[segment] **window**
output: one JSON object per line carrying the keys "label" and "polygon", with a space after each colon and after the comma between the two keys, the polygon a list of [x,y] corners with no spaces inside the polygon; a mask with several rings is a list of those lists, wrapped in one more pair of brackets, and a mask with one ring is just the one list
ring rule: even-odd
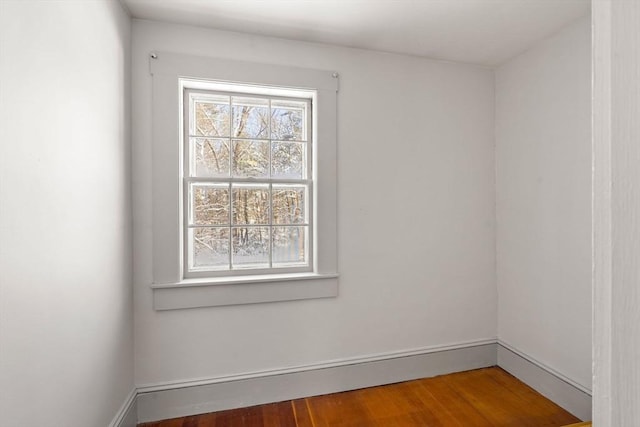
{"label": "window", "polygon": [[[188,89],[189,81],[184,81],[183,147],[184,151],[183,180],[184,255],[185,277],[195,277],[312,271],[312,195],[313,189],[312,170],[311,93],[305,98],[290,96],[267,96],[256,94],[261,88],[247,88],[253,93]],[[282,94],[295,95],[285,89],[275,89]]]}
{"label": "window", "polygon": [[153,278],[154,309],[161,310],[333,297],[338,293],[337,245],[337,74],[329,71],[166,53],[152,53],[149,60],[153,94],[152,101],[151,163],[152,171],[152,222],[149,226],[153,241],[151,258]]}

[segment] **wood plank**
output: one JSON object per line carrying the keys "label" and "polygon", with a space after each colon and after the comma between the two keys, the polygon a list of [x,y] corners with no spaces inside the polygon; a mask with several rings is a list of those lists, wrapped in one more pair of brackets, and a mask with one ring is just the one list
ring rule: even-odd
{"label": "wood plank", "polygon": [[441,376],[426,380],[421,380],[420,385],[424,390],[427,395],[434,399],[443,410],[439,415],[444,425],[467,427],[480,427],[490,425],[484,414],[468,402],[458,391],[451,387],[449,380],[449,376]]}
{"label": "wood plank", "polygon": [[[446,378],[451,386],[484,415],[492,425],[508,427],[524,426],[537,427],[562,425],[580,420],[547,399],[536,399],[537,393],[523,384],[519,384],[514,377],[509,378],[509,374],[501,370],[483,369],[459,375],[452,375]],[[518,385],[516,394],[510,389],[516,384]]]}
{"label": "wood plank", "polygon": [[290,402],[293,410],[295,421],[296,422],[295,426],[300,427],[313,427],[313,423],[311,417],[309,413],[307,404],[306,399],[297,399]]}
{"label": "wood plank", "polygon": [[[528,427],[558,427],[579,421],[578,419],[501,369],[494,367],[388,385],[276,403],[144,424],[140,427],[355,427],[370,426],[389,427],[420,426],[439,427]],[[582,423],[573,427],[591,425]]]}
{"label": "wood plank", "polygon": [[263,427],[271,427],[292,426],[296,425],[296,420],[290,400],[285,402],[275,403],[271,404],[261,405],[263,418]]}

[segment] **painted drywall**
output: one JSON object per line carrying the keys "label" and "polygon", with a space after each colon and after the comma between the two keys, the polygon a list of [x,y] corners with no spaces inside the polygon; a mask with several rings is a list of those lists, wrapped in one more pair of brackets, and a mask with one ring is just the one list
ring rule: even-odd
{"label": "painted drywall", "polygon": [[590,20],[586,17],[496,69],[496,179],[498,323],[498,337],[515,348],[588,389],[591,385],[591,140],[590,130],[591,98],[590,85],[591,79]]}
{"label": "painted drywall", "polygon": [[8,426],[54,425],[68,427],[104,427],[111,422],[133,388],[133,339],[130,174],[130,19],[117,1],[50,2],[0,1],[0,404],[1,424]]}
{"label": "painted drywall", "polygon": [[523,48],[550,35],[586,13],[590,6],[590,0],[564,0],[560,1],[532,0],[398,1],[372,1],[352,0],[330,1],[304,1],[304,7],[291,7],[291,0],[247,1],[204,1],[187,3],[183,0],[123,0],[136,18],[198,26],[299,40],[340,45],[490,66],[494,66],[521,52]]}
{"label": "painted drywall", "polygon": [[[146,21],[133,20],[133,117],[134,271],[136,357],[136,383],[141,386],[237,374],[417,348],[494,338],[496,334],[493,120],[493,72],[488,69],[398,55]],[[156,312],[152,308],[151,159],[151,79],[148,62],[149,53],[155,50],[338,71],[341,77],[338,98],[338,241],[340,285],[338,298]]]}

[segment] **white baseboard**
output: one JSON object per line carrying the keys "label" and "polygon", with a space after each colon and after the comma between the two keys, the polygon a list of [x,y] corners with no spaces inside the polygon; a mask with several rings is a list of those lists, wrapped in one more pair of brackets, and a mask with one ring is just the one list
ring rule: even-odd
{"label": "white baseboard", "polygon": [[458,344],[378,355],[286,369],[260,372],[233,377],[224,377],[177,383],[157,384],[138,388],[137,407],[138,422],[146,422],[287,400],[350,390],[493,366],[497,364],[495,339]]}
{"label": "white baseboard", "polygon": [[132,392],[109,427],[135,427],[136,422],[147,422],[256,405],[399,382],[498,365],[540,393],[582,420],[591,420],[591,394],[590,390],[530,357],[504,342],[493,339],[361,357],[282,369],[256,372],[238,375],[141,386]]}
{"label": "white baseboard", "polygon": [[504,342],[498,340],[497,349],[497,362],[499,366],[566,410],[582,420],[591,420],[592,408],[592,399],[590,390],[556,371],[550,368]]}
{"label": "white baseboard", "polygon": [[109,425],[109,427],[137,427],[137,390],[135,387],[129,394],[120,408],[112,421]]}

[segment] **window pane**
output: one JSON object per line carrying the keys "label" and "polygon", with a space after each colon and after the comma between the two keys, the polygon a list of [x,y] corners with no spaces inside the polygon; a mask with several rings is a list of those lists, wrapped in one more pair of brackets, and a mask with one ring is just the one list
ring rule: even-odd
{"label": "window pane", "polygon": [[293,140],[302,141],[306,140],[306,102],[286,101],[273,100],[271,106],[271,139],[286,140]]}
{"label": "window pane", "polygon": [[272,196],[273,224],[297,224],[306,222],[305,201],[306,203],[306,186],[278,186],[274,185]]}
{"label": "window pane", "polygon": [[269,227],[234,227],[232,230],[232,238],[233,246],[232,261],[234,267],[242,266],[251,267],[261,266],[268,267],[269,263],[270,235],[269,237]]}
{"label": "window pane", "polygon": [[237,184],[232,187],[233,197],[233,224],[250,224],[261,225],[269,223],[269,190],[268,185],[247,185]]}
{"label": "window pane", "polygon": [[308,227],[273,227],[273,264],[306,264],[308,256],[307,251],[306,237]]}
{"label": "window pane", "polygon": [[229,269],[229,228],[198,228],[196,229],[189,229],[189,237],[190,255],[189,270],[200,269]]}
{"label": "window pane", "polygon": [[202,96],[198,95],[193,101],[192,119],[190,122],[190,134],[201,136],[229,136],[229,125],[230,121],[229,114],[229,97],[220,95],[214,96]]}
{"label": "window pane", "polygon": [[306,160],[306,143],[272,142],[272,178],[300,179],[306,179],[307,175],[305,166]]}
{"label": "window pane", "polygon": [[269,138],[268,130],[269,118],[269,113],[268,100],[259,98],[232,97],[233,125],[233,136],[247,138]]}
{"label": "window pane", "polygon": [[191,184],[190,187],[191,200],[189,222],[196,225],[220,225],[229,224],[229,194],[228,185],[224,184]]}
{"label": "window pane", "polygon": [[269,143],[265,141],[241,141],[233,140],[233,176],[240,177],[265,177],[268,175],[269,161]]}
{"label": "window pane", "polygon": [[205,177],[229,177],[229,141],[226,139],[191,138],[191,147],[190,176]]}

